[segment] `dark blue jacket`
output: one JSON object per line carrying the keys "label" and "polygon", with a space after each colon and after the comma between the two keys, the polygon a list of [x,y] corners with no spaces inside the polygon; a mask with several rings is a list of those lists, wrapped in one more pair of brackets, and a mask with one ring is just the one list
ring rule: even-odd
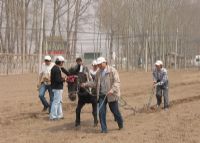
{"label": "dark blue jacket", "polygon": [[65,81],[63,77],[62,79],[61,72],[61,68],[59,66],[55,65],[51,70],[51,85],[52,89],[56,89],[59,90],[63,89],[63,82]]}

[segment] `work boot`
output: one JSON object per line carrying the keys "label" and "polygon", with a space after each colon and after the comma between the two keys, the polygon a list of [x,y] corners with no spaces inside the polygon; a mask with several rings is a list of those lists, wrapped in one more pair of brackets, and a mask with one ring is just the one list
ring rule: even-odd
{"label": "work boot", "polygon": [[108,131],[106,130],[102,130],[101,133],[108,133]]}
{"label": "work boot", "polygon": [[164,111],[169,111],[169,109],[168,108],[164,108]]}
{"label": "work boot", "polygon": [[119,130],[122,130],[123,128],[123,126],[119,126]]}
{"label": "work boot", "polygon": [[122,130],[123,128],[123,123],[119,124],[118,123],[119,130]]}
{"label": "work boot", "polygon": [[42,111],[43,112],[47,111],[48,107],[49,106],[45,107],[44,107]]}

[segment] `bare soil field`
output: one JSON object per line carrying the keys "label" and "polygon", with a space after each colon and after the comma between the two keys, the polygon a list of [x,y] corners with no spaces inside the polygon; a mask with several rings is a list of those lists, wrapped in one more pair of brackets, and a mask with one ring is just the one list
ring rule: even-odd
{"label": "bare soil field", "polygon": [[[42,106],[38,97],[38,91],[36,90],[37,78],[36,74],[15,75],[5,76],[0,76],[0,143],[81,143],[161,143],[200,143],[200,71],[169,71],[169,93],[170,107],[169,111],[151,109],[150,111],[145,110],[144,105],[147,104],[149,97],[152,93],[152,77],[150,72],[120,72],[122,98],[129,104],[120,107],[124,120],[125,125],[124,129],[119,131],[116,123],[108,107],[107,118],[108,134],[100,134],[100,126],[98,123],[98,127],[93,127],[93,122],[91,105],[86,105],[83,110],[81,116],[81,128],[74,128],[76,102],[74,103],[69,101],[67,95],[66,84],[65,87],[63,97],[63,102],[64,119],[57,121],[48,121],[48,113],[41,112]],[[155,96],[154,95],[151,106],[156,104]],[[129,108],[133,106],[133,111]]]}

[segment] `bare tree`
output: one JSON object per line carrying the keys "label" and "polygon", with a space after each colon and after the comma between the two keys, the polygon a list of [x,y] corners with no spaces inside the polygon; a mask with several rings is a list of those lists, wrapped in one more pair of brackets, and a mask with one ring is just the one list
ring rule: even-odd
{"label": "bare tree", "polygon": [[[195,26],[190,26],[188,29],[188,25],[193,25],[199,24],[199,18],[197,15],[199,6],[198,1],[176,0],[126,0],[122,1],[118,0],[101,0],[97,13],[98,13],[98,18],[101,19],[102,31],[109,32],[110,34],[111,28],[114,34],[114,45],[118,45],[118,53],[117,57],[125,60],[126,64],[126,69],[134,68],[141,65],[143,67],[147,70],[152,67],[155,60],[159,59],[163,60],[166,66],[175,68],[179,68],[186,67],[187,57],[194,56],[196,50],[192,50],[188,53],[186,50],[188,46],[194,49],[194,41],[188,42],[192,39],[197,39],[199,34],[199,29]],[[119,54],[121,50],[123,54]],[[111,15],[111,10],[114,15]],[[197,42],[195,45],[198,46]]]}

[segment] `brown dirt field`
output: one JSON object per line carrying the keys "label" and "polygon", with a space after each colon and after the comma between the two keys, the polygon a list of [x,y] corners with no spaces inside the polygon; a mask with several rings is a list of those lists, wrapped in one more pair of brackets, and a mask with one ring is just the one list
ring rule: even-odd
{"label": "brown dirt field", "polygon": [[[152,81],[151,73],[137,72],[120,72],[122,97],[126,100],[128,104],[135,108],[136,115],[132,114],[132,110],[126,109],[121,107],[120,109],[124,117],[125,127],[123,130],[119,131],[117,125],[114,121],[109,109],[108,112],[107,121],[109,133],[105,134],[100,134],[100,125],[94,129],[90,105],[86,105],[81,115],[81,128],[76,129],[74,126],[75,112],[76,103],[71,103],[67,97],[66,88],[63,95],[64,102],[63,106],[64,114],[64,120],[57,121],[53,122],[48,120],[48,113],[41,113],[42,107],[38,97],[38,93],[36,89],[37,77],[35,74],[3,76],[0,76],[0,135],[0,143],[81,143],[134,143],[132,142],[141,143],[198,143],[200,140],[200,87],[200,71],[179,71],[175,72],[170,70],[169,74],[170,86],[169,91],[169,95],[171,106],[169,111],[157,110],[153,110],[148,111],[143,108],[145,104],[146,104],[151,93]],[[151,105],[154,106],[156,102],[154,97]]]}

